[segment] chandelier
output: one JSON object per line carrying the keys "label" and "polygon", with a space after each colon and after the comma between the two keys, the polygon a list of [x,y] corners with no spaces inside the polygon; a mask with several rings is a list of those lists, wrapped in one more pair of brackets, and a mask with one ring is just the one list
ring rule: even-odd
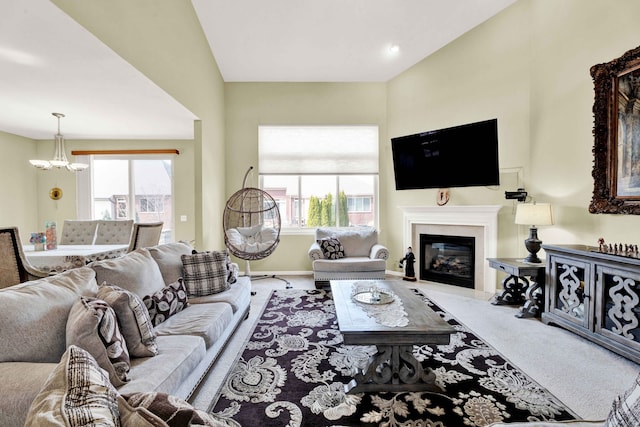
{"label": "chandelier", "polygon": [[58,122],[58,131],[55,135],[55,148],[54,155],[52,160],[28,160],[32,165],[39,169],[48,170],[52,168],[59,168],[57,169],[65,168],[70,171],[80,171],[88,168],[89,164],[79,163],[70,163],[67,158],[65,151],[64,138],[60,131],[60,118],[65,116],[64,114],[55,112],[51,114],[57,118]]}

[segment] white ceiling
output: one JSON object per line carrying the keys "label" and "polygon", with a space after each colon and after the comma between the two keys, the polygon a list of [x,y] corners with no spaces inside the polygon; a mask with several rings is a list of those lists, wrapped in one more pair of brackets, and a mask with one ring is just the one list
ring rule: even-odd
{"label": "white ceiling", "polygon": [[[266,81],[283,82],[372,82],[387,81],[508,6],[516,0],[192,0],[214,56],[226,82]],[[67,139],[192,139],[195,116],[48,0],[0,0],[0,130],[35,139],[50,139],[57,130],[56,118],[50,114],[59,111],[67,116],[61,120],[61,130]],[[387,50],[392,43],[401,49],[394,55]]]}

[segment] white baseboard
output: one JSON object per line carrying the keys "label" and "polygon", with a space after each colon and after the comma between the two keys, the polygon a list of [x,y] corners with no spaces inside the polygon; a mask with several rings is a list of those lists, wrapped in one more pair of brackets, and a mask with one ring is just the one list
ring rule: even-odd
{"label": "white baseboard", "polygon": [[[278,275],[287,276],[291,275],[300,276],[304,276],[308,275],[313,276],[313,271],[255,271],[251,270],[251,276],[261,276],[265,275],[267,276]],[[404,276],[404,272],[387,270],[386,269],[385,274],[393,276]],[[241,275],[246,275],[243,271]]]}

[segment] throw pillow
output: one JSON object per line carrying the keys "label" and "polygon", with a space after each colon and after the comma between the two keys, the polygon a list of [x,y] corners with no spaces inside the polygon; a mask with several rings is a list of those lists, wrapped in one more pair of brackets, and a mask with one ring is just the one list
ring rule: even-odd
{"label": "throw pillow", "polygon": [[149,313],[153,325],[156,326],[163,322],[170,317],[181,311],[188,306],[188,297],[185,287],[181,278],[175,282],[152,294],[144,297],[143,301]]}
{"label": "throw pillow", "polygon": [[227,283],[232,284],[236,283],[239,272],[239,269],[237,264],[232,262],[229,252],[225,250],[226,255],[225,262],[227,269],[228,273],[227,278]]}
{"label": "throw pillow", "polygon": [[156,341],[156,334],[148,311],[142,299],[135,294],[117,286],[108,284],[105,282],[100,285],[97,296],[109,304],[115,312],[120,328],[125,339],[130,356],[135,357],[148,357],[158,355],[158,349]]}
{"label": "throw pillow", "polygon": [[178,280],[178,278],[182,277],[182,267],[181,255],[186,254],[192,254],[193,248],[189,243],[180,241],[182,242],[167,243],[148,248],[147,249],[158,265],[165,284],[168,285]]}
{"label": "throw pillow", "polygon": [[604,425],[607,427],[634,427],[640,425],[640,375],[638,375],[632,387],[625,392],[623,396],[619,396],[614,400],[612,409]]}
{"label": "throw pillow", "polygon": [[72,344],[66,350],[57,366],[49,376],[29,408],[26,420],[25,427],[69,427],[94,425],[107,426],[120,426],[117,399],[118,393],[96,361],[89,352]]}
{"label": "throw pillow", "polygon": [[239,423],[231,419],[222,417],[218,415],[197,409],[182,399],[164,393],[152,392],[139,392],[141,393],[124,394],[119,401],[122,425],[126,426],[131,425],[146,425],[138,420],[144,420],[151,426],[179,426],[236,427],[240,427]]}
{"label": "throw pillow", "polygon": [[192,255],[182,255],[183,271],[184,282],[189,296],[197,297],[209,295],[221,292],[228,289],[227,251],[210,251],[198,253],[194,251]]}
{"label": "throw pillow", "polygon": [[150,253],[146,248],[141,248],[116,259],[105,260],[91,263],[90,267],[94,269],[96,273],[96,280],[98,284],[105,282],[119,286],[140,296],[149,295],[163,288],[165,285],[164,279],[158,265]]}
{"label": "throw pillow", "polygon": [[106,370],[113,385],[119,387],[129,381],[130,359],[125,340],[120,332],[115,312],[105,301],[95,298],[82,296],[72,307],[67,321],[66,334],[67,346],[76,345],[88,351],[96,360],[100,367]]}
{"label": "throw pillow", "polygon": [[317,241],[326,259],[339,259],[345,257],[344,249],[340,241],[336,238],[325,238]]}
{"label": "throw pillow", "polygon": [[260,232],[262,228],[262,224],[258,224],[258,225],[247,227],[237,227],[238,232],[243,236],[247,238],[251,238],[254,237]]}

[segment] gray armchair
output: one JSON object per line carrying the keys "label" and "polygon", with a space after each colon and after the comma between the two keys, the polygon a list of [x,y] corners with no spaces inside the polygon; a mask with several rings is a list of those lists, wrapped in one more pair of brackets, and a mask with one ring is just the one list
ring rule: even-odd
{"label": "gray armchair", "polygon": [[385,279],[386,261],[389,257],[389,252],[387,248],[378,242],[378,233],[376,229],[371,227],[350,227],[346,228],[320,228],[316,229],[314,242],[310,246],[308,253],[312,263],[316,287],[320,288],[330,280],[380,280]]}

